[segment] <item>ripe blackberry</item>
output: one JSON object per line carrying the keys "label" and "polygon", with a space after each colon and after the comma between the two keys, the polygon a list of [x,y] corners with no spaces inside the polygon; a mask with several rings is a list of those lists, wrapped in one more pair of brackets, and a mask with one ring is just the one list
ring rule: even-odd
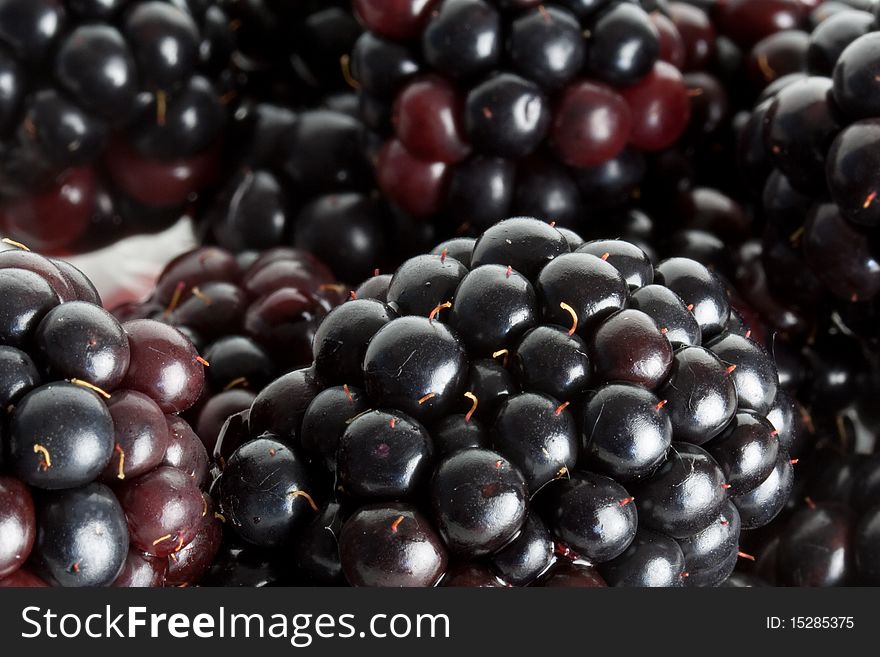
{"label": "ripe blackberry", "polygon": [[0,111],[2,166],[0,170],[0,223],[4,231],[42,251],[87,250],[127,232],[153,231],[181,216],[183,207],[215,181],[220,171],[218,161],[227,115],[223,99],[229,85],[220,78],[229,68],[232,34],[224,7],[149,0],[94,5],[68,0],[10,0],[0,13],[0,66],[9,80]]}
{"label": "ripe blackberry", "polygon": [[[771,358],[746,338],[729,332],[729,290],[719,278],[696,262],[680,258],[653,267],[637,247],[612,240],[589,242],[532,218],[520,218],[499,222],[474,241],[457,239],[405,263],[393,274],[383,299],[350,299],[329,312],[317,331],[313,368],[288,374],[266,387],[248,411],[228,419],[215,452],[222,472],[214,493],[233,535],[274,551],[317,543],[308,522],[318,522],[328,501],[342,530],[339,552],[320,550],[322,567],[300,554],[292,579],[335,581],[330,564],[338,564],[351,585],[432,585],[443,575],[447,585],[598,584],[598,574],[582,573],[579,558],[599,565],[608,584],[685,585],[718,585],[735,567],[741,528],[767,524],[785,505],[790,489],[789,447],[796,439],[790,398],[780,392]],[[249,489],[239,475],[244,463],[258,476],[282,450],[289,461],[291,498],[265,507],[277,532],[263,522],[264,488]],[[665,563],[662,575],[647,566],[657,558]],[[625,309],[641,296],[643,310]],[[655,318],[671,320],[667,331]]]}
{"label": "ripe blackberry", "polygon": [[[0,350],[3,367],[0,390],[7,412],[0,434],[0,494],[4,532],[0,545],[0,577],[3,585],[116,586],[157,586],[194,583],[207,571],[219,546],[220,524],[200,488],[206,484],[208,460],[205,447],[179,413],[186,411],[202,394],[206,364],[186,337],[167,325],[148,319],[122,323],[99,306],[100,299],[88,279],[71,265],[24,250],[0,252],[0,289],[7,300],[0,309],[0,322],[6,343]],[[22,280],[32,285],[26,295],[18,287]]]}
{"label": "ripe blackberry", "polygon": [[689,46],[697,67],[707,66],[711,52],[692,28],[686,43],[673,13],[652,3],[616,1],[586,4],[562,0],[540,3],[509,3],[492,0],[406,0],[384,10],[365,2],[354,10],[365,29],[352,50],[352,72],[360,98],[360,117],[385,144],[375,163],[377,186],[392,204],[410,215],[432,218],[442,233],[457,225],[459,232],[477,236],[500,217],[521,214],[581,227],[585,205],[594,200],[615,204],[627,201],[645,172],[638,164],[631,167],[620,194],[594,182],[605,177],[622,175],[620,159],[666,149],[683,137],[692,108],[681,70]]}

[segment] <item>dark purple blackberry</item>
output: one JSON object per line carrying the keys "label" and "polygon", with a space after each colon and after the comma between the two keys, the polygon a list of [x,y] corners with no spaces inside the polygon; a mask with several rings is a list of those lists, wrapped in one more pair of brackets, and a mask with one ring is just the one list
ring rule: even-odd
{"label": "dark purple blackberry", "polygon": [[[0,15],[0,39],[4,52],[0,66],[11,78],[0,112],[3,136],[0,146],[4,162],[0,175],[0,215],[6,231],[35,248],[56,250],[88,250],[131,232],[155,231],[181,216],[183,206],[216,180],[219,170],[217,161],[228,114],[222,99],[229,90],[234,36],[224,6],[202,7],[189,3],[142,0],[120,4],[17,0],[6,5]],[[40,214],[40,223],[27,220]],[[159,222],[148,219],[151,210]]]}
{"label": "dark purple blackberry", "polygon": [[[709,19],[699,8],[696,28],[685,20],[682,26],[654,12],[655,6],[629,2],[590,2],[510,3],[481,0],[433,0],[429,2],[405,1],[381,8],[365,1],[354,8],[366,31],[354,48],[352,74],[360,95],[358,115],[383,142],[375,167],[379,189],[392,204],[408,213],[430,219],[442,234],[456,225],[461,233],[478,235],[500,217],[521,214],[576,227],[586,226],[585,209],[594,204],[625,205],[646,174],[641,151],[658,151],[674,145],[685,133],[692,106],[680,70],[691,53],[697,68],[707,67],[714,50],[714,33],[704,35]],[[661,47],[676,46],[675,66],[660,60]]]}
{"label": "dark purple blackberry", "polygon": [[[439,244],[430,255],[415,256],[385,280],[371,279],[364,286],[388,300],[349,298],[317,325],[313,368],[287,373],[260,392],[249,410],[228,418],[215,449],[220,478],[213,491],[233,532],[252,543],[272,545],[303,540],[319,552],[320,565],[299,554],[292,578],[336,584],[335,555],[348,584],[434,584],[442,576],[448,585],[526,585],[555,578],[552,561],[581,559],[607,563],[615,583],[717,585],[727,578],[737,557],[741,528],[765,525],[781,510],[791,489],[789,446],[800,440],[791,397],[780,396],[776,369],[764,367],[767,356],[747,341],[752,314],[731,314],[727,286],[705,267],[683,257],[667,261],[655,272],[647,256],[632,245],[604,239],[588,242],[586,252],[573,253],[585,240],[534,219],[521,217],[497,224],[474,242],[464,237]],[[304,506],[282,508],[240,477],[245,463],[261,477],[286,471]],[[738,398],[732,367],[706,348],[681,344],[707,344],[739,353],[742,369],[774,397],[750,410],[746,388]],[[344,521],[339,553],[309,522],[326,501],[339,506],[326,522]],[[254,446],[275,441],[289,451],[291,464],[278,472],[266,454],[251,455]],[[396,542],[406,522],[412,522],[422,558]],[[678,541],[696,541],[692,582]],[[574,573],[568,579],[597,585],[596,575]],[[262,255],[251,267],[270,267],[277,254]],[[244,510],[231,521],[225,507],[232,503]],[[656,557],[667,564],[656,574],[647,566]],[[738,428],[750,418],[764,433]],[[709,527],[723,520],[731,524],[716,535]],[[665,280],[690,297],[691,308]],[[631,542],[654,531],[659,537]],[[693,314],[702,303],[702,324]],[[246,290],[258,284],[249,276]],[[225,270],[222,259],[211,267]]]}

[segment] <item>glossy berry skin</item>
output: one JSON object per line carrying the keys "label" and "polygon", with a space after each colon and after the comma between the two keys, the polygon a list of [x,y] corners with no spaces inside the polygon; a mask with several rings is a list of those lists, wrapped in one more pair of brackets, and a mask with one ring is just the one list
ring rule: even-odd
{"label": "glossy berry skin", "polygon": [[214,389],[223,389],[232,382],[244,378],[243,386],[256,390],[261,389],[273,379],[275,372],[275,364],[265,350],[250,338],[238,335],[227,335],[213,342],[206,347],[204,357],[211,365],[206,372],[210,386]]}
{"label": "glossy berry skin", "polygon": [[477,76],[492,70],[499,58],[502,48],[501,17],[491,4],[482,0],[445,0],[427,23],[422,36],[422,49],[426,60],[432,67],[449,76],[465,78]]}
{"label": "glossy berry skin", "polygon": [[337,456],[337,485],[347,495],[357,498],[379,500],[386,499],[391,500],[412,498],[427,478],[432,464],[433,448],[430,436],[422,425],[400,413],[379,410],[364,413],[352,420],[340,438]]}
{"label": "glossy berry skin", "polygon": [[781,536],[778,550],[776,571],[780,585],[805,587],[844,586],[852,581],[854,570],[852,541],[855,521],[850,510],[842,504],[825,502],[813,508],[808,507],[800,510],[792,517]]}
{"label": "glossy berry skin", "polygon": [[427,519],[409,505],[397,503],[385,505],[377,504],[363,507],[348,519],[342,529],[339,545],[340,560],[344,574],[349,583],[354,586],[410,587],[433,587],[447,570],[447,553],[440,539]]}
{"label": "glossy berry skin", "polygon": [[569,250],[564,237],[553,227],[536,219],[527,217],[517,217],[498,222],[483,233],[475,244],[472,255],[471,269],[487,264],[495,264],[510,267],[530,280],[534,280],[546,264]]}
{"label": "glossy berry skin", "polygon": [[37,510],[37,534],[33,553],[44,577],[54,584],[67,587],[106,586],[114,581],[122,568],[128,553],[129,535],[123,510],[112,491],[102,484],[93,483],[83,487],[48,494],[40,500]]}
{"label": "glossy berry skin", "polygon": [[[187,81],[185,87],[176,93],[168,101],[160,101],[155,96],[138,108],[137,115],[127,130],[130,142],[141,156],[161,160],[190,157],[206,152],[217,140],[225,120],[224,109],[208,78],[195,76]],[[156,116],[164,112],[162,121],[157,121]]]}
{"label": "glossy berry skin", "polygon": [[669,380],[657,392],[658,398],[665,400],[676,438],[697,445],[703,444],[715,437],[724,429],[736,411],[737,405],[736,388],[726,366],[711,352],[701,347],[687,347],[676,352]]}
{"label": "glossy berry skin", "polygon": [[582,244],[576,248],[576,252],[594,255],[608,262],[618,270],[626,281],[630,289],[634,291],[651,284],[653,280],[654,270],[651,260],[639,247],[629,242],[620,239],[612,240],[599,239],[587,242]]}
{"label": "glossy berry skin", "polygon": [[589,388],[591,376],[591,368],[587,345],[576,335],[570,335],[567,329],[549,325],[541,325],[531,330],[522,337],[513,354],[512,367],[514,374],[522,389],[527,392],[543,393],[561,401],[574,401]]}
{"label": "glossy berry skin", "polygon": [[449,174],[447,165],[441,162],[427,162],[420,160],[409,153],[399,140],[391,140],[381,149],[376,164],[376,176],[379,189],[392,201],[404,211],[415,216],[425,216],[433,214],[441,208]]}
{"label": "glossy berry skin", "polygon": [[[576,333],[588,340],[591,330],[607,317],[625,306],[628,293],[626,281],[614,267],[600,258],[586,253],[573,253],[559,256],[542,269],[537,280],[536,287],[543,310],[545,320],[559,325],[571,327],[576,323]],[[571,307],[577,317],[576,321],[562,306],[562,302]]]}
{"label": "glossy berry skin", "polygon": [[111,586],[119,588],[157,588],[163,586],[169,565],[169,559],[148,556],[135,550],[129,549],[127,557],[119,574],[113,582]]}
{"label": "glossy berry skin", "polygon": [[600,571],[608,586],[623,587],[683,587],[682,575],[686,570],[684,555],[676,541],[662,534],[640,528],[627,550],[616,559],[601,566]]}
{"label": "glossy berry skin", "polygon": [[668,412],[655,395],[639,386],[615,383],[604,386],[591,397],[584,410],[581,441],[585,463],[590,469],[625,482],[648,475],[664,461],[672,439],[672,426]]}
{"label": "glossy berry skin", "polygon": [[640,311],[651,317],[664,334],[668,341],[675,347],[690,346],[700,346],[702,339],[701,330],[694,315],[687,307],[684,301],[674,292],[665,286],[651,284],[633,292],[630,298],[629,304],[632,308]]}
{"label": "glossy berry skin", "polygon": [[161,465],[172,467],[182,471],[192,478],[200,488],[207,483],[208,475],[208,456],[205,446],[187,422],[178,416],[166,415],[165,419],[168,429],[168,442]]}
{"label": "glossy berry skin", "polygon": [[114,452],[102,475],[102,479],[108,483],[112,483],[144,474],[162,463],[170,442],[169,428],[164,415],[158,405],[145,395],[133,391],[123,390],[115,393],[107,403],[113,423],[115,437]]}
{"label": "glossy berry skin", "polygon": [[185,473],[174,468],[159,467],[141,476],[124,482],[118,488],[118,497],[127,518],[132,544],[141,551],[154,556],[165,557],[178,551],[193,539],[198,532],[200,520],[206,512],[205,502],[195,482]]}
{"label": "glossy berry skin", "polygon": [[211,281],[236,282],[240,276],[240,267],[233,254],[219,247],[205,246],[185,253],[170,261],[160,275],[155,292],[156,302],[165,307],[171,302],[178,287],[188,290]]}
{"label": "glossy berry skin", "polygon": [[481,449],[465,449],[448,456],[437,466],[431,482],[431,507],[434,520],[444,541],[451,551],[465,558],[479,557],[493,553],[513,539],[524,523],[527,513],[527,487],[525,479],[518,469],[498,453]]}
{"label": "glossy berry skin", "polygon": [[678,543],[684,555],[687,569],[690,574],[700,571],[708,570],[717,566],[729,558],[731,553],[736,555],[740,537],[740,521],[739,514],[734,504],[728,500],[716,520],[704,529],[689,537],[678,539]]}
{"label": "glossy berry skin", "polygon": [[880,226],[880,204],[876,201],[878,193],[875,189],[874,181],[865,173],[880,167],[880,157],[877,152],[880,147],[880,119],[870,119],[853,123],[842,130],[833,143],[827,157],[826,172],[829,192],[844,218],[864,226]]}
{"label": "glossy berry skin", "polygon": [[341,512],[339,503],[329,501],[307,526],[301,530],[295,550],[297,574],[310,584],[327,586],[334,585],[344,585],[346,581],[342,569],[337,538],[340,534],[345,518]]}
{"label": "glossy berry skin", "polygon": [[[507,216],[510,210],[514,193],[516,168],[513,162],[503,158],[474,156],[455,167],[450,178],[444,206],[449,215],[460,219],[471,226],[479,229],[492,226],[499,216]],[[449,255],[461,261],[466,267],[470,263],[463,260],[450,250]]]}
{"label": "glossy berry skin", "polygon": [[17,479],[6,476],[0,476],[0,527],[4,528],[0,536],[0,580],[15,572],[26,562],[34,543],[36,532],[36,522],[34,504],[31,494],[27,486]]}
{"label": "glossy berry skin", "polygon": [[872,32],[857,39],[842,52],[833,70],[833,90],[834,100],[846,116],[852,120],[875,117],[880,115],[880,98],[877,78],[880,73],[878,62],[880,58],[880,34]]}
{"label": "glossy berry skin", "polygon": [[335,386],[323,390],[315,396],[307,408],[303,419],[300,437],[300,443],[305,451],[319,457],[328,470],[335,471],[337,452],[340,440],[353,419],[370,409],[364,390],[351,386]]}
{"label": "glossy berry skin", "polygon": [[263,389],[254,400],[250,410],[249,424],[252,435],[259,436],[265,433],[270,434],[282,443],[294,445],[299,435],[303,417],[309,405],[319,391],[313,373],[309,370],[295,370],[279,377]]}
{"label": "glossy berry skin", "polygon": [[787,455],[781,454],[773,471],[760,485],[748,492],[732,498],[740,513],[743,529],[751,529],[765,525],[778,515],[785,505],[791,493],[794,481],[794,474],[792,465]]}
{"label": "glossy berry skin", "polygon": [[114,444],[114,430],[111,416],[102,400],[94,393],[80,386],[62,382],[45,385],[30,392],[18,403],[10,421],[8,440],[10,460],[19,478],[32,486],[45,489],[73,488],[93,481],[109,462]]}
{"label": "glossy berry skin", "polygon": [[477,266],[465,275],[456,291],[449,317],[449,323],[467,346],[470,353],[487,357],[502,349],[512,348],[518,339],[538,321],[538,310],[535,292],[528,280],[518,272],[501,265],[492,264]]}
{"label": "glossy berry skin", "polygon": [[247,443],[238,449],[229,460],[221,478],[218,497],[220,509],[235,533],[250,543],[263,547],[276,547],[286,544],[294,537],[296,530],[305,524],[315,511],[307,470],[301,458],[287,446],[275,440],[260,438]]}
{"label": "glossy berry skin", "polygon": [[554,149],[562,161],[571,166],[578,167],[596,166],[616,157],[626,146],[632,123],[630,108],[621,96],[612,89],[602,84],[585,81],[577,81],[564,88],[557,102],[550,134]]}
{"label": "glossy berry skin", "polygon": [[367,279],[354,291],[358,299],[373,299],[383,302],[387,302],[387,292],[392,276],[391,274],[380,274]]}
{"label": "glossy berry skin", "polygon": [[124,29],[127,40],[131,43],[141,76],[141,85],[152,90],[171,90],[190,77],[198,61],[199,36],[198,27],[188,13],[161,2],[138,3],[126,17]]}
{"label": "glossy berry skin", "polygon": [[591,29],[587,59],[587,68],[591,76],[617,86],[625,86],[634,84],[646,75],[657,60],[660,50],[659,34],[646,13],[638,6],[627,3],[620,3],[601,14]]}
{"label": "glossy berry skin", "polygon": [[35,336],[37,349],[43,362],[54,376],[67,379],[78,378],[107,391],[112,391],[120,384],[128,371],[130,355],[128,338],[118,321],[106,310],[90,303],[75,301],[54,307],[40,322]]}
{"label": "glossy berry skin", "polygon": [[778,374],[772,358],[758,343],[739,335],[728,333],[723,333],[706,344],[706,347],[725,363],[736,366],[730,374],[736,389],[739,408],[754,411],[761,415],[767,415],[776,396],[778,387]]}
{"label": "glossy berry skin", "polygon": [[760,485],[771,473],[776,466],[779,455],[784,453],[780,446],[780,442],[773,426],[762,416],[755,413],[740,409],[723,433],[707,445],[709,452],[715,459],[724,474],[730,495],[740,495]]}
{"label": "glossy berry skin", "polygon": [[40,384],[41,378],[39,371],[33,361],[27,353],[13,347],[5,346],[0,346],[0,407],[6,408],[15,403],[25,394]]}
{"label": "glossy berry skin", "polygon": [[592,563],[602,563],[614,559],[627,549],[636,533],[637,521],[636,509],[627,490],[610,478],[587,472],[574,472],[571,477],[554,482],[541,496],[539,503],[543,516],[555,538]]}
{"label": "glossy berry skin", "polygon": [[195,423],[195,429],[208,451],[215,451],[218,438],[226,421],[230,416],[250,409],[256,395],[249,390],[238,388],[233,388],[219,392],[210,398],[199,409]]}
{"label": "glossy berry skin", "polygon": [[317,329],[313,343],[313,353],[316,374],[324,384],[339,384],[360,385],[363,379],[362,366],[367,345],[374,335],[395,317],[395,313],[382,302],[370,299],[357,299],[347,302],[332,310]]}
{"label": "glossy berry skin", "polygon": [[722,331],[729,317],[729,304],[725,288],[716,275],[701,264],[686,258],[670,258],[660,263],[656,270],[656,282],[666,286],[674,292],[689,306],[693,306],[691,310],[699,325],[705,339]]}
{"label": "glossy berry skin", "polygon": [[875,506],[864,515],[856,528],[854,538],[854,555],[856,567],[860,578],[866,583],[876,585],[880,580],[880,571],[876,557],[880,541],[880,506]]}
{"label": "glossy berry skin", "polygon": [[61,44],[56,57],[55,74],[64,89],[70,93],[82,106],[107,118],[118,120],[130,111],[138,86],[134,61],[125,41],[118,31],[108,25],[83,25],[71,32]]}
{"label": "glossy berry skin", "polygon": [[659,151],[672,145],[683,133],[688,124],[691,106],[686,86],[678,70],[665,62],[659,61],[654,66],[652,71],[639,82],[622,90],[622,95],[629,106],[632,117],[632,126],[629,139],[632,146],[645,151]]}
{"label": "glossy berry skin", "polygon": [[417,420],[422,421],[438,418],[454,404],[462,393],[467,371],[467,357],[463,344],[456,334],[438,321],[420,317],[410,316],[396,319],[379,330],[370,341],[365,352],[363,369],[367,395],[378,405],[399,409]]}
{"label": "glossy berry skin", "polygon": [[597,328],[590,343],[590,352],[596,373],[602,380],[634,383],[650,389],[656,388],[664,381],[671,370],[673,362],[673,347],[651,317],[637,310],[625,309],[608,317]]}
{"label": "glossy berry skin", "polygon": [[211,566],[220,548],[223,538],[223,526],[219,519],[215,517],[214,505],[206,495],[207,512],[200,520],[198,530],[194,538],[173,557],[168,559],[168,567],[164,582],[165,586],[184,586],[198,583]]}
{"label": "glossy berry skin", "polygon": [[395,0],[391,2],[384,0],[355,0],[352,5],[356,17],[371,31],[392,39],[404,40],[417,36],[424,24],[428,19],[433,8],[438,4],[436,0]]}
{"label": "glossy berry skin", "polygon": [[675,538],[682,538],[702,530],[716,518],[727,499],[723,474],[714,459],[700,447],[686,443],[673,443],[667,461],[650,477],[633,490],[638,508],[640,525],[654,529]]}
{"label": "glossy berry skin", "polygon": [[684,41],[678,29],[668,16],[659,12],[652,12],[649,17],[659,36],[659,50],[658,59],[669,63],[681,71],[685,68],[687,53]]}
{"label": "glossy berry skin", "polygon": [[457,287],[468,271],[464,265],[453,258],[448,256],[421,255],[405,261],[396,271],[391,280],[387,294],[387,302],[402,315],[419,315],[427,317],[435,308],[453,299]]}
{"label": "glossy berry skin", "polygon": [[527,517],[520,534],[508,545],[492,556],[491,565],[494,572],[506,583],[513,586],[527,586],[536,580],[551,567],[554,561],[554,544],[549,531],[536,513],[531,512]]}
{"label": "glossy berry skin", "polygon": [[457,261],[467,268],[470,268],[473,250],[477,239],[470,237],[455,237],[440,243],[431,250],[432,255],[445,255]]}
{"label": "glossy berry skin", "polygon": [[414,80],[402,89],[396,98],[392,120],[396,135],[411,154],[423,160],[455,163],[467,158],[470,148],[464,137],[461,116],[463,102],[453,85],[439,77],[431,76]]}
{"label": "glossy berry skin", "polygon": [[340,278],[347,281],[360,280],[375,268],[378,256],[384,249],[384,239],[378,223],[376,205],[373,200],[359,193],[334,193],[315,198],[301,209],[295,220],[294,231],[294,243],[298,248],[316,255],[334,268]]}
{"label": "glossy berry skin", "polygon": [[123,387],[141,392],[152,398],[164,412],[171,413],[183,411],[193,405],[201,394],[205,379],[204,366],[196,360],[198,355],[190,341],[174,328],[152,320],[134,320],[125,323],[123,327],[128,337],[130,352],[130,364],[123,383]]}
{"label": "glossy berry skin", "polygon": [[[474,394],[479,400],[475,416],[490,424],[500,406],[510,395],[515,394],[519,390],[510,372],[505,367],[502,361],[488,358],[471,361],[466,389]],[[465,411],[470,410],[471,399],[463,399],[461,408]]]}
{"label": "glossy berry skin", "polygon": [[22,60],[35,63],[43,58],[59,34],[64,30],[66,23],[66,13],[62,4],[54,0],[40,0],[36,2],[29,0],[15,0],[4,4],[0,13],[0,39]]}
{"label": "glossy berry skin", "polygon": [[460,414],[447,416],[431,427],[430,433],[433,444],[436,458],[441,458],[461,449],[472,448],[489,448],[489,438],[486,429],[478,419]]}
{"label": "glossy berry skin", "polygon": [[351,57],[352,73],[366,92],[384,98],[392,96],[411,77],[418,73],[421,67],[420,63],[411,49],[405,44],[397,43],[383,38],[371,32],[364,32],[355,43]]}
{"label": "glossy berry skin", "polygon": [[573,15],[558,7],[551,6],[541,9],[533,9],[525,12],[512,21],[507,47],[513,71],[550,91],[557,90],[575,77],[582,68],[586,50],[580,25]]}
{"label": "glossy berry skin", "polygon": [[486,155],[508,158],[521,158],[533,152],[544,138],[550,123],[550,114],[546,99],[538,86],[527,80],[511,73],[500,73],[470,89],[465,102],[464,125],[470,142],[476,150]]}
{"label": "glossy berry skin", "polygon": [[880,261],[875,244],[866,230],[845,220],[834,203],[816,203],[807,215],[803,240],[804,255],[807,263],[820,281],[835,297],[852,302],[870,300],[880,292]]}
{"label": "glossy berry skin", "polygon": [[45,279],[36,273],[18,268],[0,269],[0,286],[4,291],[4,297],[0,305],[0,341],[5,345],[18,348],[27,348],[39,323],[48,311],[58,304],[58,297]]}
{"label": "glossy berry skin", "polygon": [[743,45],[748,46],[775,32],[796,27],[804,12],[803,4],[794,0],[768,0],[756,3],[751,0],[732,0],[719,5],[712,14],[718,30]]}
{"label": "glossy berry skin", "polygon": [[554,159],[542,154],[537,154],[518,165],[517,171],[517,183],[513,199],[512,214],[533,217],[540,217],[548,223],[556,222],[559,226],[576,225],[583,215],[583,203],[570,171]]}
{"label": "glossy berry skin", "polygon": [[834,114],[831,102],[831,81],[821,77],[809,77],[791,84],[780,91],[772,101],[767,111],[765,134],[766,147],[773,156],[774,163],[787,176],[793,187],[805,193],[809,193],[824,183],[826,154],[841,127]]}
{"label": "glossy berry skin", "polygon": [[809,46],[807,52],[807,66],[810,73],[816,75],[831,76],[833,69],[844,49],[857,39],[871,31],[874,27],[874,17],[866,11],[852,10],[844,10],[822,21],[811,33]]}
{"label": "glossy berry skin", "polygon": [[577,460],[578,446],[577,428],[573,416],[557,400],[545,395],[530,393],[523,393],[508,398],[500,407],[490,432],[493,448],[511,462],[524,476],[531,492],[535,492],[552,480],[566,475],[574,466]]}

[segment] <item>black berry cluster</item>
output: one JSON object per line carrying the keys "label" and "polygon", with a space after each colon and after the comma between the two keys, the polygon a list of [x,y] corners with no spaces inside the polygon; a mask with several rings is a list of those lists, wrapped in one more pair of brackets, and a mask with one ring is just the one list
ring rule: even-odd
{"label": "black berry cluster", "polygon": [[0,112],[0,222],[3,232],[44,251],[78,248],[77,241],[104,241],[126,229],[150,230],[180,216],[182,207],[216,178],[220,171],[220,151],[226,116],[220,78],[229,57],[228,19],[222,8],[212,3],[178,1],[8,0],[0,8],[0,69],[5,80]]}
{"label": "black berry cluster", "polygon": [[498,222],[477,239],[459,238],[404,263],[392,276],[373,277],[323,320],[315,335],[312,367],[286,374],[265,388],[247,411],[230,420],[220,438],[223,470],[212,489],[238,550],[229,558],[265,559],[255,572],[266,578],[275,553],[288,562],[285,577],[322,584],[381,585],[604,585],[717,585],[731,573],[738,558],[740,531],[768,524],[787,502],[793,476],[788,450],[796,431],[792,401],[779,387],[775,365],[731,311],[726,288],[706,267],[679,257],[654,266],[639,248],[618,240],[583,241],[574,233],[528,217]]}
{"label": "black berry cluster", "polygon": [[194,582],[210,566],[223,534],[210,497],[200,489],[208,483],[208,456],[202,443],[180,414],[197,402],[203,390],[206,363],[184,335],[163,323],[145,319],[121,323],[100,306],[100,298],[87,277],[67,263],[17,249],[0,252],[0,399],[4,411],[0,424],[0,586],[156,586]]}

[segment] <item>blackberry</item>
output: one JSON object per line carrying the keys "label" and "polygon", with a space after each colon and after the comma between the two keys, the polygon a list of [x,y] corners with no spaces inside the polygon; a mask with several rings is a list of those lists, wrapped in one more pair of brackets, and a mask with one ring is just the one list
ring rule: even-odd
{"label": "blackberry", "polygon": [[365,30],[353,48],[351,69],[359,90],[361,119],[384,145],[375,164],[377,186],[390,203],[409,215],[430,218],[441,233],[457,226],[460,233],[477,236],[500,217],[523,214],[578,228],[586,227],[583,211],[594,199],[616,205],[626,204],[645,173],[635,165],[621,194],[590,182],[621,173],[620,158],[641,158],[644,152],[662,151],[679,141],[687,127],[692,105],[682,73],[689,47],[695,67],[707,67],[714,48],[690,22],[675,23],[673,10],[638,1],[510,3],[488,0],[407,0],[381,9],[368,2],[354,9]]}
{"label": "blackberry", "polygon": [[230,68],[229,42],[233,39],[224,7],[151,0],[93,5],[72,0],[17,0],[6,3],[0,15],[0,67],[9,77],[0,112],[2,167],[0,171],[0,221],[5,231],[36,248],[47,251],[88,250],[128,232],[155,231],[182,215],[184,206],[215,182],[221,170],[218,163],[227,117],[223,99],[229,85],[223,78]]}
{"label": "blackberry", "polygon": [[[0,490],[4,536],[0,543],[0,574],[2,585],[107,586],[157,586],[195,583],[207,571],[219,547],[220,524],[201,488],[207,483],[208,458],[204,444],[179,414],[187,410],[201,397],[206,364],[186,337],[167,325],[148,319],[122,323],[99,305],[101,299],[87,277],[71,265],[23,250],[0,252],[0,286],[7,300],[0,311],[5,345],[0,350],[3,372],[0,390],[7,412],[0,435]],[[22,280],[32,285],[28,294],[18,288]]]}
{"label": "blackberry", "polygon": [[[336,583],[335,563],[351,585],[434,585],[444,574],[443,585],[599,585],[718,585],[736,566],[742,529],[767,524],[785,506],[792,483],[788,447],[798,440],[791,399],[780,389],[771,357],[748,339],[730,332],[730,290],[713,272],[683,257],[654,266],[635,245],[609,240],[589,242],[534,219],[522,217],[500,222],[475,240],[450,241],[401,265],[376,299],[349,299],[329,312],[317,331],[312,368],[285,375],[262,391],[248,411],[228,419],[215,452],[222,472],[214,492],[232,535],[278,554],[291,545],[301,552],[290,576],[295,580]],[[248,489],[238,474],[245,462],[256,474],[283,450],[291,464],[286,486],[295,492],[282,506],[264,501],[262,489]],[[333,506],[332,521],[342,526],[339,551],[328,550],[309,528]],[[583,570],[581,559],[600,566],[603,576]],[[320,543],[320,567],[305,554]],[[646,565],[658,559],[665,564],[661,574]],[[642,310],[627,309],[640,296]],[[264,448],[273,440],[274,457]]]}

